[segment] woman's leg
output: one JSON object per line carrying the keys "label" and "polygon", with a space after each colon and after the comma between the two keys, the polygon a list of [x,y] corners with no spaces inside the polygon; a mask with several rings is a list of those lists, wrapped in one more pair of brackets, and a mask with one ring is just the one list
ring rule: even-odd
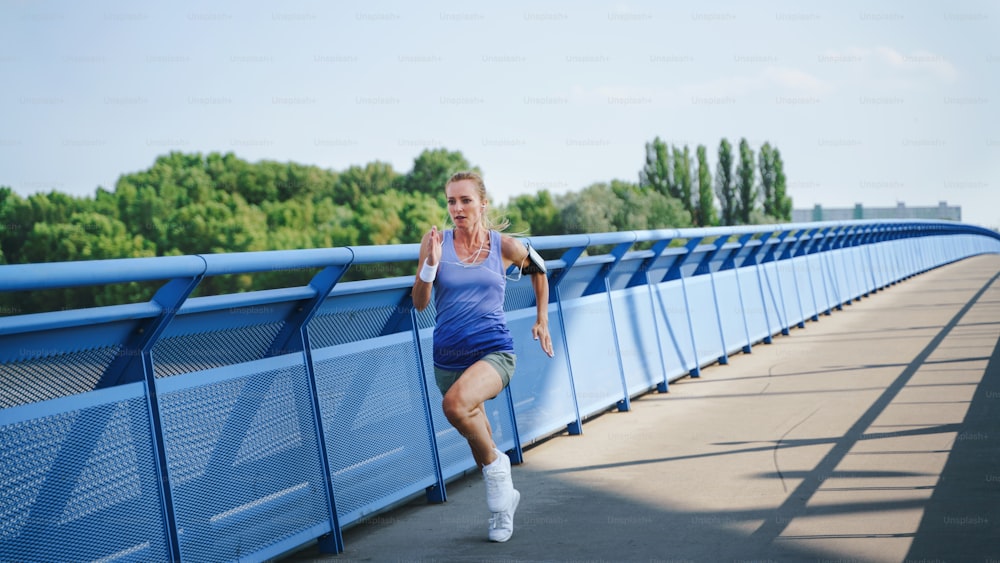
{"label": "woman's leg", "polygon": [[485,412],[484,402],[498,395],[503,387],[502,379],[494,367],[487,362],[479,361],[469,367],[445,394],[442,404],[443,410],[450,423],[459,431],[468,442],[474,458],[480,468],[493,462],[496,458],[490,425]]}

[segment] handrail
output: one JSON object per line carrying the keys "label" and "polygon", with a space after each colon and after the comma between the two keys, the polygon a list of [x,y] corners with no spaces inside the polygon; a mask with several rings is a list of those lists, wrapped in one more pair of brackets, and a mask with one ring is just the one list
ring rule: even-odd
{"label": "handrail", "polygon": [[[328,552],[343,551],[342,529],[417,495],[442,503],[449,482],[475,466],[467,447],[442,416],[430,356],[434,308],[416,312],[408,295],[414,276],[340,281],[347,271],[360,265],[416,261],[420,245],[403,244],[0,266],[0,292],[83,287],[141,281],[161,284],[149,302],[0,317],[0,544],[0,560],[266,560],[315,540]],[[1000,252],[1000,234],[981,227],[935,220],[852,221],[674,229],[525,237],[534,248],[546,252],[550,289],[550,327],[557,356],[549,359],[529,337],[535,311],[530,278],[509,277],[505,306],[518,357],[518,372],[502,395],[486,404],[497,443],[518,462],[522,446],[563,431],[579,435],[587,418],[613,407],[626,412],[634,396],[666,389],[677,378],[701,376],[701,368],[757,345],[919,273],[978,254]],[[191,297],[205,277],[233,274],[253,275],[287,269],[317,270],[308,285],[220,295]],[[130,523],[119,534],[105,533],[109,521]]]}

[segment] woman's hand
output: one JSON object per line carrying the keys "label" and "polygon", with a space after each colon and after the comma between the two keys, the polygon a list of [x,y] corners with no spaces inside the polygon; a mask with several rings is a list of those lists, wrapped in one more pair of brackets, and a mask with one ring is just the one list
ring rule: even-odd
{"label": "woman's hand", "polygon": [[537,320],[532,329],[533,338],[539,341],[542,349],[549,357],[554,357],[554,354],[551,337],[549,332],[547,320]]}
{"label": "woman's hand", "polygon": [[442,253],[443,235],[434,225],[431,230],[424,234],[421,243],[421,256],[425,256],[430,266],[437,265],[440,261]]}
{"label": "woman's hand", "polygon": [[[415,309],[422,312],[430,303],[434,276],[442,255],[443,235],[435,226],[422,237],[421,242],[418,269],[411,295]],[[429,276],[425,278],[423,274],[425,269],[430,269]]]}

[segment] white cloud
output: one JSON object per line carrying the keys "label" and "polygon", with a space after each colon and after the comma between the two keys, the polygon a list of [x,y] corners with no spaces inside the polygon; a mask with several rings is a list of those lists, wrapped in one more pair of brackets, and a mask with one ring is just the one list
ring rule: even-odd
{"label": "white cloud", "polygon": [[908,72],[916,74],[929,74],[945,82],[953,82],[958,76],[958,70],[951,62],[941,55],[924,50],[917,50],[908,54],[904,54],[887,47],[879,47],[879,53],[890,64],[904,72]]}
{"label": "white cloud", "polygon": [[871,48],[850,47],[840,50],[828,50],[820,55],[820,61],[836,63],[861,63],[867,71],[891,81],[902,79],[912,79],[920,81],[932,80],[945,83],[953,83],[960,74],[957,67],[944,56],[930,51],[920,49],[909,52],[903,52],[890,46],[881,45]]}
{"label": "white cloud", "polygon": [[783,88],[795,91],[797,93],[803,93],[818,94],[827,90],[828,86],[824,81],[806,72],[797,69],[778,67],[771,67],[764,70],[762,78]]}

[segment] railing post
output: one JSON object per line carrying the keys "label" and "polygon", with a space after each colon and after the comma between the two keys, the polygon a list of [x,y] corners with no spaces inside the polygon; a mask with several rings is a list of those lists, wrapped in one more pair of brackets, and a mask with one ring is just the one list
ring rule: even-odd
{"label": "railing post", "polygon": [[723,247],[728,241],[729,235],[719,235],[712,243],[715,248],[705,256],[699,267],[703,271],[708,274],[712,292],[713,301],[716,313],[716,322],[719,333],[720,341],[722,349],[722,354],[718,358],[718,362],[722,365],[726,365],[729,363],[728,354],[728,347],[726,342],[725,333],[718,296],[718,291],[715,279],[715,273],[712,267],[712,262],[721,251]]}
{"label": "railing post", "polygon": [[318,543],[320,550],[325,553],[341,553],[345,550],[338,516],[325,432],[323,425],[316,374],[308,332],[308,324],[349,267],[350,263],[342,265],[326,267],[314,276],[309,285],[315,292],[313,297],[298,304],[285,322],[282,330],[275,338],[265,356],[272,356],[301,351],[303,355],[306,373],[309,385],[314,428],[316,433],[328,510],[331,524],[331,532],[320,537]]}
{"label": "railing post", "polygon": [[[412,306],[412,301],[410,301],[410,316],[414,347],[416,353],[422,392],[424,401],[426,421],[431,438],[432,453],[436,484],[426,489],[426,497],[428,502],[437,504],[446,502],[447,494],[438,445],[436,437],[437,435],[433,420],[432,409],[430,401],[430,394],[427,381],[429,374],[426,373],[425,362],[421,344],[420,327],[417,312]],[[515,435],[517,434],[515,425]]]}
{"label": "railing post", "polygon": [[177,522],[173,506],[173,499],[170,483],[167,455],[159,403],[156,391],[155,373],[152,356],[152,350],[159,337],[204,276],[196,276],[192,278],[173,280],[157,291],[152,300],[160,304],[164,311],[155,322],[141,346],[142,371],[146,392],[155,452],[156,463],[160,479],[160,492],[164,508],[164,519],[168,532],[168,549],[178,562],[182,559]]}
{"label": "railing post", "polygon": [[564,312],[560,286],[566,275],[585,250],[586,246],[571,248],[565,251],[561,257],[564,265],[560,271],[552,273],[549,280],[550,292],[554,297],[558,316],[560,323],[560,331],[570,388],[573,400],[575,420],[567,424],[567,432],[571,435],[582,435],[582,418],[580,414],[574,379]]}
{"label": "railing post", "polygon": [[[798,249],[802,246],[804,239],[802,230],[796,230],[794,239],[789,242],[787,248],[785,248],[778,259],[779,262],[788,261],[789,268],[791,269],[796,298],[796,302],[799,308],[799,313],[802,318],[795,324],[799,328],[805,328],[805,311],[802,302],[802,297],[797,273],[794,266],[790,261],[796,256]],[[791,230],[788,234],[791,235]],[[788,322],[789,326],[792,323]]]}
{"label": "railing post", "polygon": [[610,279],[611,272],[620,262],[622,258],[633,244],[635,240],[618,244],[610,251],[615,260],[602,268],[604,286],[611,320],[611,325],[618,368],[623,391],[623,398],[616,403],[617,411],[626,412],[630,410],[630,397],[627,380],[625,373],[620,340],[617,328]]}
{"label": "railing post", "polygon": [[694,361],[694,367],[689,372],[689,376],[693,378],[700,378],[700,362],[694,329],[691,314],[691,309],[687,292],[685,277],[683,271],[683,267],[691,256],[693,251],[700,243],[703,238],[702,236],[693,236],[685,243],[684,247],[687,251],[684,255],[680,256],[671,266],[666,273],[662,281],[667,281],[679,279],[682,291],[682,296],[684,300],[685,310],[691,342]]}
{"label": "railing post", "polygon": [[[777,241],[771,248],[766,251],[762,264],[766,264],[772,262],[775,264],[775,272],[777,280],[778,290],[778,296],[780,299],[780,319],[781,333],[788,336],[790,325],[788,319],[787,307],[785,303],[785,298],[782,285],[780,272],[778,272],[778,260],[775,256],[785,243],[785,238],[792,232],[788,230],[782,230],[774,237]],[[775,303],[776,310],[779,303]]]}
{"label": "railing post", "polygon": [[[654,285],[648,269],[662,254],[674,238],[670,237],[655,242],[652,249],[653,255],[643,260],[627,286],[632,287],[642,284],[646,285],[653,318],[654,330],[663,378],[657,385],[657,392],[666,394],[669,390],[669,386],[666,363],[656,310],[654,295]],[[664,322],[668,322],[665,317]]]}
{"label": "railing post", "polygon": [[723,264],[720,270],[725,270],[732,269],[735,276],[740,307],[742,313],[742,317],[746,341],[742,348],[742,352],[746,354],[752,353],[752,342],[748,323],[746,306],[739,272],[741,266],[736,264],[736,258],[746,246],[749,241],[753,239],[753,233],[748,233],[740,236],[737,241],[739,247]]}

